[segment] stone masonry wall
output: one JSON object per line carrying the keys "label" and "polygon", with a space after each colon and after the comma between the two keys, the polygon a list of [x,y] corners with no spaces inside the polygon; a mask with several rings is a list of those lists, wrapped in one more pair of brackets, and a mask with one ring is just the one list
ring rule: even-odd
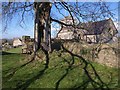
{"label": "stone masonry wall", "polygon": [[[111,67],[118,67],[118,56],[117,58],[118,54],[117,51],[118,49],[117,44],[112,44],[114,45],[110,44],[101,44],[103,45],[95,44],[82,44],[78,42],[64,42],[64,44],[63,44],[65,48],[66,48],[72,52],[76,54],[82,55],[85,59],[97,62],[103,65],[105,65]],[[94,48],[99,47],[96,49]]]}

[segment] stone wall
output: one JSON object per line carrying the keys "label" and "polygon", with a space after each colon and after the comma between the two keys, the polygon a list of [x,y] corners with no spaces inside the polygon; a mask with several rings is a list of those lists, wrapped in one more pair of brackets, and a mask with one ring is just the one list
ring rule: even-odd
{"label": "stone wall", "polygon": [[[78,54],[84,57],[85,59],[97,62],[103,65],[105,65],[111,67],[118,67],[118,45],[116,44],[100,44],[102,45],[98,44],[82,44],[78,42],[67,41],[66,40],[63,44],[65,48],[66,48],[70,51],[76,54]],[[61,44],[57,44],[55,45],[59,45]]]}
{"label": "stone wall", "polygon": [[95,61],[101,64],[106,65],[112,67],[118,67],[118,57],[117,48],[114,48],[107,45],[103,45],[101,48],[100,53],[99,51],[98,56],[99,57],[95,58]]}

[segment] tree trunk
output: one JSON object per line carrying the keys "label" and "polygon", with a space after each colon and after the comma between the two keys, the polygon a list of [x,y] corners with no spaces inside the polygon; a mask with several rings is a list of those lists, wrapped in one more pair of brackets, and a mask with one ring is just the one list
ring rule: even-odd
{"label": "tree trunk", "polygon": [[50,26],[51,22],[50,24],[50,18],[51,4],[50,2],[36,2],[34,4],[35,16],[35,20],[34,24],[35,22],[34,33],[35,44],[34,47],[34,52],[37,52],[40,48],[40,46],[42,46],[44,50],[45,48],[46,51],[50,51],[51,49],[51,30]]}
{"label": "tree trunk", "polygon": [[34,3],[34,8],[35,14],[34,27],[34,52],[36,53],[40,46],[39,43],[40,43],[40,39],[39,28],[39,18],[38,20],[39,16],[38,7],[39,7],[37,3]]}

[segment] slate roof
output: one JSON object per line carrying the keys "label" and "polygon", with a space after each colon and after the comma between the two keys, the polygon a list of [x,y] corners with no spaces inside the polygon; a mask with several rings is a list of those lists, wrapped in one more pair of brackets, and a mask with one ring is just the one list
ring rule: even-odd
{"label": "slate roof", "polygon": [[87,33],[84,34],[91,35],[98,35],[102,33],[104,31],[109,31],[107,30],[112,29],[114,33],[114,35],[118,33],[118,32],[111,18],[108,19],[95,22],[91,22],[78,24],[78,28],[84,28],[84,30],[87,30]]}

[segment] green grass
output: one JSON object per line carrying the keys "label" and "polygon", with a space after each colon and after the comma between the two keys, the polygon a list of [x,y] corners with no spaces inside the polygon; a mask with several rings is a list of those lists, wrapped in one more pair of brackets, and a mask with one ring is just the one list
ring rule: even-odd
{"label": "green grass", "polygon": [[[45,70],[44,71],[45,63],[44,61],[40,62],[40,60],[36,60],[31,63],[30,63],[23,67],[18,69],[14,75],[12,76],[10,73],[14,71],[17,66],[17,68],[27,62],[29,61],[26,58],[30,56],[20,54],[20,48],[16,48],[7,52],[9,52],[9,54],[2,55],[2,70],[3,88],[17,88],[21,89],[26,88],[54,88],[58,86],[60,87],[58,88],[74,88],[78,87],[88,80],[88,78],[84,72],[83,67],[85,65],[81,65],[78,58],[75,58],[75,60],[74,65],[70,68],[68,63],[72,63],[72,57],[70,57],[70,55],[66,53],[63,53],[62,56],[64,58],[59,57],[59,53],[58,52],[54,52],[51,54],[50,55],[50,59],[49,68]],[[103,81],[107,84],[108,84],[108,87],[113,88],[117,88],[118,86],[118,69],[114,68],[112,68],[100,65],[100,64],[92,62],[93,65],[97,71]],[[89,65],[87,69],[88,69],[91,76],[97,81],[97,80],[94,75],[90,66]],[[91,88],[91,83],[88,83],[88,86],[86,83],[86,87]]]}
{"label": "green grass", "polygon": [[22,52],[22,48],[21,50],[22,47],[17,47],[19,48],[13,48],[8,50],[7,52],[14,53],[21,53]]}

